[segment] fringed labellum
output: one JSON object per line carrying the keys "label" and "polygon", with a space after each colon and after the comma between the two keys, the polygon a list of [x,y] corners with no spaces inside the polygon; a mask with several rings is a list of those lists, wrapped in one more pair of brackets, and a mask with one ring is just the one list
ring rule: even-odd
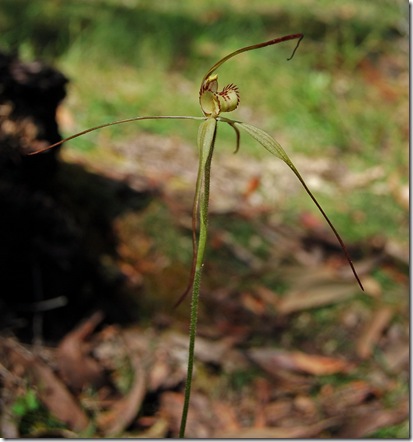
{"label": "fringed labellum", "polygon": [[200,90],[200,95],[199,99],[202,110],[205,116],[216,118],[222,112],[230,112],[234,110],[238,107],[240,100],[238,88],[237,86],[231,83],[224,87],[222,91],[218,92],[218,75],[216,74],[208,77],[204,82]]}

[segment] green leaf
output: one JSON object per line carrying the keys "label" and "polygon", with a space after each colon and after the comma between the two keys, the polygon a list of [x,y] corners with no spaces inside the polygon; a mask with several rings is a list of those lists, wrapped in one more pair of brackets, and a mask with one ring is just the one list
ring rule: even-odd
{"label": "green leaf", "polygon": [[198,144],[200,151],[200,168],[204,171],[207,159],[214,142],[216,131],[217,122],[215,118],[208,118],[202,122],[199,128],[198,135]]}
{"label": "green leaf", "polygon": [[261,144],[266,149],[271,153],[281,159],[291,168],[295,171],[296,170],[292,162],[280,144],[272,137],[266,132],[252,125],[246,123],[234,122],[234,125],[243,129],[248,133]]}
{"label": "green leaf", "polygon": [[246,123],[237,122],[233,122],[234,126],[243,129],[262,145],[265,149],[285,162],[297,177],[307,193],[313,201],[329,225],[337,239],[343,251],[355,277],[361,289],[364,291],[363,286],[351,260],[350,256],[344,243],[334,226],[306,184],[304,180],[283,148],[274,138],[264,131],[256,127]]}
{"label": "green leaf", "polygon": [[40,404],[35,392],[32,390],[28,390],[24,396],[17,398],[11,408],[13,412],[16,416],[23,416],[30,411],[36,410]]}

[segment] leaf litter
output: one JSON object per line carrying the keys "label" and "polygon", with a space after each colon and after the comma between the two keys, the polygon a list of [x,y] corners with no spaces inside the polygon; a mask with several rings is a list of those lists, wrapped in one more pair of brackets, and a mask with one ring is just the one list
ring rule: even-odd
{"label": "leaf litter", "polygon": [[[408,419],[407,388],[409,351],[407,307],[406,249],[390,240],[378,256],[374,244],[352,244],[367,292],[360,296],[326,231],[303,212],[302,226],[286,225],[270,216],[274,201],[280,203],[292,185],[278,168],[276,193],[271,177],[279,164],[267,159],[263,162],[224,155],[214,166],[214,174],[218,179],[212,192],[210,241],[213,258],[207,261],[196,354],[194,388],[187,428],[187,437],[269,438],[366,437],[385,427],[402,423]],[[154,198],[147,208],[118,215],[112,228],[117,238],[117,253],[107,265],[118,267],[124,278],[126,295],[136,300],[137,317],[150,306],[137,325],[114,326],[106,322],[103,314],[96,311],[71,331],[54,347],[23,345],[14,338],[3,336],[0,340],[3,403],[9,407],[33,388],[42,404],[73,435],[91,434],[103,437],[176,437],[179,430],[186,365],[187,337],[187,313],[184,305],[173,311],[171,306],[187,276],[185,262],[177,262],[160,249],[156,233],[148,233],[145,222],[162,206],[174,214],[171,226],[178,239],[189,235],[192,185],[195,178],[190,172],[195,158],[192,148],[172,139],[145,134],[130,143],[118,147],[116,166],[106,164],[109,154],[100,162],[69,151],[64,159],[124,182],[136,190],[150,190]],[[380,167],[353,177],[353,187],[373,182],[382,176]],[[16,427],[10,431],[10,420],[2,419],[2,433],[14,432],[26,437],[39,433],[35,427],[24,430],[15,415]],[[231,227],[244,228],[246,222],[252,229],[241,239]],[[311,175],[311,161],[299,164],[305,175]],[[340,179],[351,187],[352,177],[341,170]],[[316,161],[313,168],[316,176],[323,165]],[[394,282],[390,287],[377,272]],[[165,149],[163,157],[151,145]],[[182,241],[178,247],[190,247],[190,241]],[[138,174],[133,169],[138,162],[142,165]],[[154,306],[147,300],[156,295]],[[2,415],[11,414],[3,405]]]}
{"label": "leaf litter", "polygon": [[[406,377],[409,369],[404,362],[408,353],[407,319],[399,309],[389,305],[382,284],[369,275],[381,264],[374,256],[364,256],[363,274],[372,279],[362,299],[341,265],[329,263],[334,256],[320,239],[318,255],[307,254],[300,229],[268,223],[266,203],[253,201],[254,185],[248,188],[248,197],[239,203],[234,195],[230,205],[224,192],[215,197],[215,213],[225,218],[234,215],[246,220],[256,213],[254,240],[258,247],[268,246],[260,257],[233,234],[219,225],[212,227],[211,239],[218,264],[206,263],[206,280],[196,352],[194,391],[188,418],[187,435],[194,438],[261,438],[366,437],[383,427],[405,422],[408,418]],[[101,312],[95,313],[67,334],[55,348],[23,346],[14,338],[1,338],[0,347],[4,362],[3,387],[10,390],[15,400],[23,391],[11,381],[16,377],[27,380],[49,412],[63,422],[73,434],[83,435],[93,420],[94,435],[105,437],[177,437],[183,400],[187,345],[186,321],[171,308],[157,312],[155,307],[151,325],[123,327],[106,324]],[[152,238],[119,220],[115,223],[120,238],[118,264],[130,280],[129,290],[142,290],[148,277],[157,278],[170,263],[168,256],[157,251]],[[178,198],[187,186],[178,185],[165,192],[158,187],[160,205],[163,201],[186,221],[188,206]],[[163,175],[157,163],[155,177],[140,177],[140,182],[152,187],[172,177]],[[326,313],[331,307],[334,320],[317,326],[310,315]],[[288,288],[263,283],[261,276],[270,272]],[[387,254],[387,262],[394,262],[394,272],[399,275],[399,261]],[[177,225],[185,231],[189,226],[177,216]],[[219,260],[224,260],[239,267],[223,268]],[[336,344],[340,340],[351,340],[352,345]],[[399,404],[389,407],[389,396]],[[131,179],[122,170],[119,174],[127,181]],[[277,244],[276,251],[267,245]],[[219,208],[226,206],[227,215]]]}

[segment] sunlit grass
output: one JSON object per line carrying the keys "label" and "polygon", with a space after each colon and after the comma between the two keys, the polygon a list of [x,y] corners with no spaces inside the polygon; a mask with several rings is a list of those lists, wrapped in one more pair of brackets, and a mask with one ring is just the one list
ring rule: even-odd
{"label": "sunlit grass", "polygon": [[[156,1],[103,1],[37,2],[4,0],[0,6],[3,47],[20,49],[27,58],[42,57],[58,66],[72,80],[65,105],[74,122],[65,135],[104,122],[139,115],[201,114],[198,103],[199,82],[205,70],[223,55],[239,47],[291,32],[303,32],[306,36],[294,59],[286,61],[294,46],[288,43],[241,55],[220,70],[220,85],[234,81],[241,90],[241,106],[232,116],[253,123],[273,134],[293,158],[297,151],[311,157],[329,159],[358,172],[379,165],[383,168],[383,187],[392,173],[404,185],[407,181],[408,84],[403,72],[403,57],[407,57],[406,10],[403,1],[314,0],[290,1],[209,1],[185,2]],[[369,186],[353,190],[337,189],[337,194],[321,193],[322,202],[339,229],[351,240],[382,233],[385,224],[387,234],[407,239],[406,212],[393,201],[393,195],[377,193]],[[71,142],[72,148],[99,149],[101,145],[133,138],[137,132],[150,131],[166,136],[178,136],[195,146],[197,125],[191,122],[147,121],[108,129]],[[233,150],[234,137],[231,131],[221,129],[216,150],[224,151]],[[311,204],[304,196],[286,202],[285,213],[296,214]],[[241,154],[263,157],[256,145],[243,137]],[[385,69],[397,71],[386,74],[378,63],[386,56],[390,64]],[[370,74],[363,62],[374,68]],[[356,222],[361,212],[364,222]]]}

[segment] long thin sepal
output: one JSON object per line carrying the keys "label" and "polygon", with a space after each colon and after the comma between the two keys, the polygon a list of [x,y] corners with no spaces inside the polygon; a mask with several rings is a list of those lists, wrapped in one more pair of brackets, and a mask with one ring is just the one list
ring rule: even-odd
{"label": "long thin sepal", "polygon": [[313,201],[323,216],[335,235],[342,249],[354,275],[354,276],[363,292],[364,288],[352,262],[351,258],[345,245],[341,237],[332,223],[306,184],[300,173],[298,171],[281,145],[272,137],[267,133],[256,127],[246,123],[234,122],[235,126],[241,128],[251,135],[255,139],[267,150],[282,160],[287,164],[297,177],[307,193]]}
{"label": "long thin sepal", "polygon": [[292,54],[289,58],[290,59],[293,57],[295,52],[304,36],[303,34],[299,33],[297,34],[291,34],[286,36],[280,37],[264,42],[256,44],[241,48],[231,53],[224,57],[212,66],[205,75],[202,80],[201,85],[201,90],[203,86],[206,79],[214,72],[224,63],[228,60],[235,56],[244,52],[261,48],[277,44],[282,42],[291,40],[295,39],[299,39],[297,44]]}
{"label": "long thin sepal", "polygon": [[99,125],[82,131],[77,133],[47,147],[37,151],[28,153],[27,155],[34,155],[39,154],[45,152],[66,142],[91,132],[104,128],[116,125],[124,124],[136,121],[145,120],[162,120],[166,119],[185,120],[205,120],[205,117],[183,116],[140,116],[134,117],[111,122]]}

